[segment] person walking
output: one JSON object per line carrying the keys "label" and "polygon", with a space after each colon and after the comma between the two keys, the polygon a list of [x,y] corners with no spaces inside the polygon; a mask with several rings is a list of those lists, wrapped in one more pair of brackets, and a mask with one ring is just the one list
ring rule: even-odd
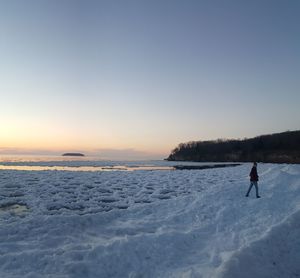
{"label": "person walking", "polygon": [[257,173],[257,163],[255,162],[254,161],[253,166],[249,175],[250,177],[250,185],[248,190],[245,196],[248,197],[251,190],[254,184],[256,191],[256,198],[260,198],[259,194],[258,193],[258,181],[259,177]]}

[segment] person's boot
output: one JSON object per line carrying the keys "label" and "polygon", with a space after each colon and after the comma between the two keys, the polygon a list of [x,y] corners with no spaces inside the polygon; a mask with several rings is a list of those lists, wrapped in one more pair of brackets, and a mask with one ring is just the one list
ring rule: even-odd
{"label": "person's boot", "polygon": [[262,198],[259,196],[257,196],[257,198]]}

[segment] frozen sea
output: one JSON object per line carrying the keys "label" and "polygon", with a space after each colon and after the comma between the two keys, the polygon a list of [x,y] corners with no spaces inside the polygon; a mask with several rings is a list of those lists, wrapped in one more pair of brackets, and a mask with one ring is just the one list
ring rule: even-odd
{"label": "frozen sea", "polygon": [[300,277],[300,165],[274,164],[258,164],[258,172],[260,177],[259,186],[261,198],[256,200],[254,190],[247,199],[245,194],[249,185],[249,174],[252,164],[246,163],[236,167],[201,170],[173,170],[173,165],[197,165],[197,163],[187,163],[160,161],[104,161],[87,158],[56,158],[2,157],[0,161],[0,278],[19,277],[157,277]]}

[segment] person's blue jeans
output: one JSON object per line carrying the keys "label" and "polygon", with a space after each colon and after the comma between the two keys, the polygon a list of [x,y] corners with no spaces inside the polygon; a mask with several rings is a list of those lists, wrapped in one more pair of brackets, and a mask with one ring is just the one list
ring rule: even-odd
{"label": "person's blue jeans", "polygon": [[246,196],[248,196],[254,184],[256,191],[256,197],[259,197],[258,190],[258,186],[257,181],[251,181],[249,188],[247,192]]}

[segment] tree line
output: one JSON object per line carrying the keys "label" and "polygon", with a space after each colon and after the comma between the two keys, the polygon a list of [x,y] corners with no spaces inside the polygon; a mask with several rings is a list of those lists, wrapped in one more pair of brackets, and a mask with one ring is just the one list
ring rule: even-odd
{"label": "tree line", "polygon": [[186,161],[209,162],[254,162],[252,161],[271,163],[300,163],[300,131],[287,131],[287,132],[265,135],[243,140],[221,139],[210,141],[193,141],[179,144],[171,153],[167,159],[170,161]]}

